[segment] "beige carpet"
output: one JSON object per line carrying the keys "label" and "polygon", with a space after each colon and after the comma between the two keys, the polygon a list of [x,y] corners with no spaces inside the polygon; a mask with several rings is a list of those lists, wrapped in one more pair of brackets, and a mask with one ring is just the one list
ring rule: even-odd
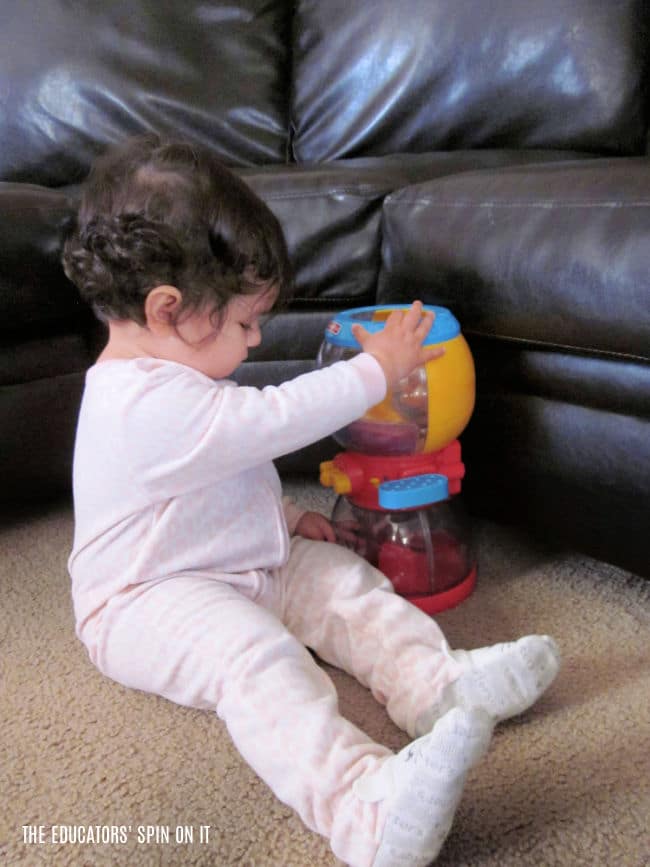
{"label": "beige carpet", "polygon": [[[277,802],[236,754],[221,723],[211,714],[177,707],[159,698],[128,691],[100,676],[74,637],[65,563],[72,532],[71,510],[64,504],[0,530],[0,677],[0,864],[5,865],[236,865],[268,867],[328,867],[337,864],[324,840],[306,831],[288,808]],[[438,617],[453,646],[474,647],[532,632],[550,632],[558,638],[565,656],[562,673],[545,698],[522,718],[499,727],[488,756],[472,774],[452,832],[436,864],[490,867],[641,867],[650,865],[650,583],[584,557],[543,550],[505,530],[487,525],[479,528],[480,582],[473,597],[457,609]],[[407,741],[366,692],[344,674],[331,672],[340,691],[342,711],[375,738],[396,749]],[[327,502],[327,494],[294,488],[306,503]],[[100,841],[65,841],[78,830]],[[148,825],[154,838],[145,843]]]}

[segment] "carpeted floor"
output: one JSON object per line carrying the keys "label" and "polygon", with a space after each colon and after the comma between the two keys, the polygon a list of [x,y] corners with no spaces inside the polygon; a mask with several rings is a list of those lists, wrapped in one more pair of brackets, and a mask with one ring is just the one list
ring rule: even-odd
{"label": "carpeted floor", "polygon": [[[157,698],[127,690],[103,678],[91,665],[74,635],[65,563],[72,533],[71,509],[65,503],[0,530],[0,725],[0,863],[4,865],[216,865],[220,867],[331,867],[337,863],[324,840],[306,831],[290,810],[278,802],[237,756],[220,721],[209,713],[184,709]],[[471,648],[533,632],[550,632],[561,644],[565,662],[558,680],[537,706],[522,717],[499,727],[487,758],[472,773],[451,834],[436,864],[446,867],[641,867],[650,865],[650,582],[586,558],[541,549],[510,531],[485,524],[478,529],[480,576],[476,593],[459,608],[438,616],[452,646]],[[341,673],[330,670],[339,690],[343,712],[377,739],[397,750],[407,741],[363,688]],[[328,508],[327,493],[293,484],[286,486],[308,505]],[[98,841],[73,842],[78,834]]]}

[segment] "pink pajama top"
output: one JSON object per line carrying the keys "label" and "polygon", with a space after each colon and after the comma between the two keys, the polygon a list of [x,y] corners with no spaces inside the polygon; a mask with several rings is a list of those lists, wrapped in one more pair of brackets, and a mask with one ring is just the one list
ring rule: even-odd
{"label": "pink pajama top", "polygon": [[112,597],[133,585],[162,580],[177,573],[190,571],[234,573],[279,567],[288,557],[289,534],[300,515],[296,507],[283,508],[280,480],[271,460],[324,437],[357,418],[385,396],[386,384],[382,369],[373,357],[363,352],[354,358],[301,376],[278,387],[241,387],[229,381],[216,381],[185,365],[151,358],[103,361],[88,370],[77,430],[73,475],[75,522],[74,542],[69,561],[77,631]]}

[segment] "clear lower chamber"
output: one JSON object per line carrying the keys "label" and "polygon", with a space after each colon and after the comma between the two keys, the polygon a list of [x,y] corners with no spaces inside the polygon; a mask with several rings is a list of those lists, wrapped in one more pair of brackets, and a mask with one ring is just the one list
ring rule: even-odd
{"label": "clear lower chamber", "polygon": [[342,495],[337,501],[331,516],[338,542],[356,552],[387,576],[398,593],[426,610],[439,611],[457,604],[473,590],[476,570],[469,524],[459,499],[455,498],[421,508],[388,512],[359,507]]}

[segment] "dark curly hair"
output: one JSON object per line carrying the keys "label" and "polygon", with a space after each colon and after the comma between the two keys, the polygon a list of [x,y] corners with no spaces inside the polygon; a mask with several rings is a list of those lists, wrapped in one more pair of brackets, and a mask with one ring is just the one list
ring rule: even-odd
{"label": "dark curly hair", "polygon": [[214,157],[205,147],[178,141],[166,141],[155,135],[138,136],[98,158],[84,185],[75,227],[65,242],[62,259],[65,272],[101,320],[129,319],[145,325],[144,304],[148,292],[160,284],[174,285],[182,294],[181,312],[199,310],[207,305],[217,320],[233,295],[257,293],[261,282],[274,284],[278,290],[277,307],[291,292],[291,270],[284,237],[278,220],[252,190]]}

